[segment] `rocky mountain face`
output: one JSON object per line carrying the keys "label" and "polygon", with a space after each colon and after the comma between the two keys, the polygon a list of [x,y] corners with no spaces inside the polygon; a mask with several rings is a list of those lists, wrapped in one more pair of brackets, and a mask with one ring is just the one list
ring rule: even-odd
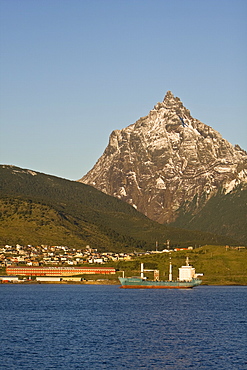
{"label": "rocky mountain face", "polygon": [[236,186],[241,184],[245,186],[247,182],[247,153],[238,146],[234,146],[226,140],[215,130],[192,117],[189,110],[185,108],[179,98],[175,97],[169,90],[163,101],[156,104],[146,117],[141,118],[133,124],[121,130],[116,130],[111,133],[108,146],[93,168],[79,181],[90,185],[104,192],[127,202],[150,218],[161,223],[170,223],[175,221],[181,208],[195,214],[201,210],[210,199],[220,191],[227,193],[231,192]]}

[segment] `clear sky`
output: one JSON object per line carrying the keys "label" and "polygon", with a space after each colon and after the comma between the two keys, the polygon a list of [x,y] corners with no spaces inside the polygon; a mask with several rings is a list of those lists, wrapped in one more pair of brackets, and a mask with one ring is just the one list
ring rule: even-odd
{"label": "clear sky", "polygon": [[194,117],[211,126],[232,144],[238,144],[247,151],[247,0],[0,0],[0,46],[1,50],[0,73],[0,163],[14,165],[74,180],[78,179],[91,169],[106,147],[111,130],[124,128],[149,112],[158,101],[162,101],[168,89],[179,97]]}

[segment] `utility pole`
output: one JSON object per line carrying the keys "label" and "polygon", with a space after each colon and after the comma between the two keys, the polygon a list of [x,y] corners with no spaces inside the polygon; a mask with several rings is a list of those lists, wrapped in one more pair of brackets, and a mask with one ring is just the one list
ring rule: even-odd
{"label": "utility pole", "polygon": [[167,243],[167,248],[169,251],[170,247],[170,240],[168,238],[166,245]]}

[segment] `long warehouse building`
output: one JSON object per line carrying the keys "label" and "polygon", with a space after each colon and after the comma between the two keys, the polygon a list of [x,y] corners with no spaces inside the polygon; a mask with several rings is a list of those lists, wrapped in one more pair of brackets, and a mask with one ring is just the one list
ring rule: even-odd
{"label": "long warehouse building", "polygon": [[116,269],[109,267],[24,267],[14,266],[10,266],[5,268],[8,275],[13,275],[36,276],[71,276],[85,274],[116,274]]}

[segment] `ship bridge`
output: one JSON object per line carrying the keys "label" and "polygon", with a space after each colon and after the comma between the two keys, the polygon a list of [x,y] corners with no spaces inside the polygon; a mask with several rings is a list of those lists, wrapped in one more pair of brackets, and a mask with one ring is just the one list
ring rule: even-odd
{"label": "ship bridge", "polygon": [[192,279],[196,279],[198,276],[202,276],[204,274],[196,274],[195,272],[195,268],[189,265],[188,256],[186,260],[186,265],[179,268],[179,275],[178,280],[181,281],[191,281]]}

